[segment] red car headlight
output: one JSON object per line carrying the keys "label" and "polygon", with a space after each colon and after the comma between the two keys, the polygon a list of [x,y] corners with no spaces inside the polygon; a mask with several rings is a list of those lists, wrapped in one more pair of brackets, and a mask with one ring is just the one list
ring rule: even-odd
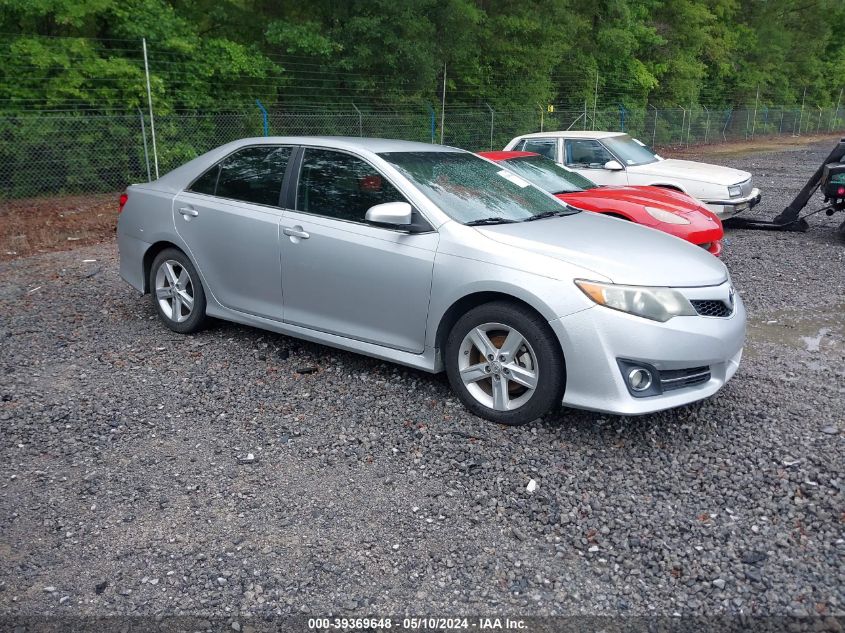
{"label": "red car headlight", "polygon": [[660,222],[663,222],[669,224],[682,225],[686,225],[690,224],[690,221],[684,217],[680,215],[667,210],[647,206],[643,208],[651,217]]}

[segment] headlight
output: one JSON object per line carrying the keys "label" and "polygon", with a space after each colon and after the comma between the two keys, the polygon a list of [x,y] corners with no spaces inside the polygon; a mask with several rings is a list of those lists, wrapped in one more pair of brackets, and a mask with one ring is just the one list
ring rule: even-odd
{"label": "headlight", "polygon": [[645,210],[651,217],[660,222],[679,225],[686,225],[690,224],[690,221],[680,215],[667,210],[645,206]]}
{"label": "headlight", "polygon": [[675,316],[693,316],[697,314],[687,299],[680,293],[674,290],[666,288],[637,286],[627,286],[583,280],[578,279],[573,282],[591,299],[598,304],[617,310],[661,322],[665,322]]}
{"label": "headlight", "polygon": [[736,197],[740,197],[742,194],[742,187],[739,183],[738,185],[729,186],[728,189],[729,196],[732,198]]}

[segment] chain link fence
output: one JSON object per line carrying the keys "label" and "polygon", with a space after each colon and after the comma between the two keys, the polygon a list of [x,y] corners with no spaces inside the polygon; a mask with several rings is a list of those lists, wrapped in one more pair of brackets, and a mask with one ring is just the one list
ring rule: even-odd
{"label": "chain link fence", "polygon": [[156,153],[154,157],[149,116],[140,112],[133,114],[100,114],[40,113],[0,116],[0,199],[15,199],[54,195],[83,194],[119,191],[130,183],[154,179],[157,163],[161,174],[219,145],[240,138],[267,135],[331,135],[384,137],[446,144],[476,151],[502,148],[514,136],[531,132],[558,130],[607,130],[628,132],[649,145],[674,147],[749,139],[772,135],[791,136],[845,132],[845,108],[812,109],[763,107],[732,110],[690,108],[627,110],[621,107],[596,109],[530,108],[500,112],[488,107],[447,107],[444,117],[438,108],[427,106],[394,110],[383,109],[333,108],[264,112],[258,108],[208,114],[196,113],[175,113],[155,116]]}

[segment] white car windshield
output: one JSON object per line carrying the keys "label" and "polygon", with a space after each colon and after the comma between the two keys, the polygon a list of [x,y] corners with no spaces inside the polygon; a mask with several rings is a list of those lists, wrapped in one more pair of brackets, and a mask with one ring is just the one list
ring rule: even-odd
{"label": "white car windshield", "polygon": [[419,190],[454,220],[466,224],[490,224],[515,222],[554,215],[567,215],[578,212],[534,186],[527,180],[509,170],[469,153],[459,152],[389,152],[378,155],[391,164],[416,185]]}
{"label": "white car windshield", "polygon": [[656,162],[660,159],[649,147],[627,135],[612,136],[602,139],[602,143],[614,154],[622,160],[625,165],[631,166],[642,165]]}

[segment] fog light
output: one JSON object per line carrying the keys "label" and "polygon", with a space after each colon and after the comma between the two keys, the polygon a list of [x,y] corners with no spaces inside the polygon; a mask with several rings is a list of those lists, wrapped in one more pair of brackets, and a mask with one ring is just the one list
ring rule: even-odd
{"label": "fog light", "polygon": [[629,371],[627,375],[628,384],[633,391],[638,392],[645,391],[651,387],[653,381],[651,372],[643,368],[634,368]]}

